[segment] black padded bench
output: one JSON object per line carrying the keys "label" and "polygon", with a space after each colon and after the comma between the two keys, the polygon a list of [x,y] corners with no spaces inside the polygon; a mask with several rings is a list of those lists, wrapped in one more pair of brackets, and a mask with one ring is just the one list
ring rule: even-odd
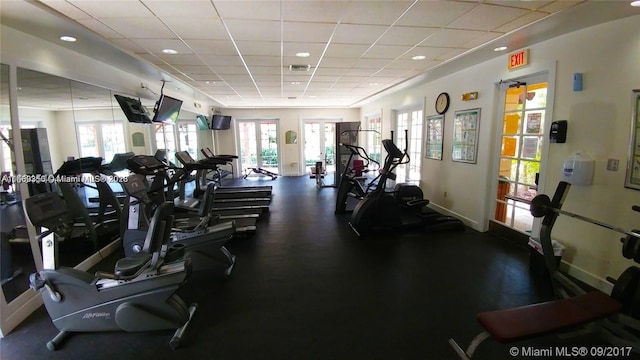
{"label": "black padded bench", "polygon": [[477,319],[486,330],[473,339],[466,351],[461,348],[453,338],[448,341],[461,358],[470,360],[478,345],[487,338],[492,337],[502,343],[507,343],[533,336],[540,335],[588,323],[619,312],[622,307],[620,303],[604,293],[595,291],[569,298],[530,305],[515,308],[479,313]]}

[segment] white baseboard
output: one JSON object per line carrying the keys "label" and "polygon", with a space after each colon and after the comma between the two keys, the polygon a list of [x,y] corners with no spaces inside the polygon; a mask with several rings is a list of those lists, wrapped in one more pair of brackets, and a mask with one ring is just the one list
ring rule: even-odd
{"label": "white baseboard", "polygon": [[613,288],[613,284],[609,283],[606,279],[601,278],[578,267],[568,263],[562,260],[561,268],[563,272],[578,280],[583,282],[588,285],[593,287],[607,294],[611,294]]}
{"label": "white baseboard", "polygon": [[451,216],[460,219],[465,225],[474,229],[478,231],[484,231],[481,228],[479,223],[475,220],[466,217],[458,213],[449,210],[434,203],[430,202],[428,206],[441,213],[444,215]]}

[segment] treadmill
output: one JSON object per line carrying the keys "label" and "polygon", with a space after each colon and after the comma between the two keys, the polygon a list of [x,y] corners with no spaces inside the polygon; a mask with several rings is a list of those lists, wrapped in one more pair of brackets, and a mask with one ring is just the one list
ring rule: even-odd
{"label": "treadmill", "polygon": [[[153,156],[143,155],[137,155],[128,159],[129,169],[134,173],[153,178],[148,193],[151,200],[157,203],[161,203],[169,199],[173,199],[173,187],[175,183],[182,180],[187,174],[183,169],[175,169],[175,173],[171,176],[168,175],[169,166]],[[186,213],[186,217],[190,215],[194,218],[211,215],[225,221],[235,221],[236,225],[236,234],[245,234],[250,235],[256,232],[256,223],[260,215],[264,211],[262,207],[236,208],[227,209],[233,211],[225,211],[225,207],[216,207],[213,193],[214,187],[212,186],[208,191],[204,202],[195,207],[175,207],[176,214],[181,213]]]}
{"label": "treadmill", "polygon": [[[215,155],[211,149],[207,147],[201,149],[201,153],[205,156],[206,159],[214,159],[220,161],[226,161],[225,165],[227,164],[231,166],[232,170],[231,172],[233,173],[233,161],[239,158],[235,155]],[[221,189],[239,189],[262,190],[271,191],[273,186],[267,185],[261,185],[259,186],[230,186],[226,187],[220,186]],[[221,179],[225,176],[222,172],[219,178]],[[224,172],[224,169],[219,171]]]}
{"label": "treadmill", "polygon": [[[194,190],[194,197],[197,198],[204,191],[203,188],[207,182],[206,175],[208,171],[219,171],[219,167],[229,163],[229,158],[222,157],[218,157],[202,159],[197,161],[193,159],[189,153],[185,151],[180,151],[176,153],[176,159],[182,164],[184,169],[189,173],[196,170],[196,190]],[[240,198],[261,199],[271,199],[272,189],[269,185],[264,187],[216,187],[216,199],[236,199]]]}

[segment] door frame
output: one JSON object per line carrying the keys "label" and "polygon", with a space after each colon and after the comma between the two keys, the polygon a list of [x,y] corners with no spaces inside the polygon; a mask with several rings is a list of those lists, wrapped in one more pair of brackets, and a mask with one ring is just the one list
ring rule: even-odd
{"label": "door frame", "polygon": [[[343,122],[345,118],[318,117],[310,118],[301,118],[300,122],[299,137],[300,138],[299,155],[300,163],[298,169],[299,173],[303,175],[307,174],[307,170],[305,165],[305,161],[306,161],[304,152],[305,136],[304,127],[306,123],[318,122],[322,125],[321,128],[324,133],[324,123],[327,122],[332,123],[336,123]],[[337,161],[335,158],[333,162]]]}
{"label": "door frame", "polygon": [[278,174],[282,175],[283,168],[282,159],[282,146],[280,132],[280,118],[256,118],[253,117],[249,118],[235,118],[234,129],[235,133],[236,153],[239,157],[237,167],[238,176],[242,176],[244,169],[242,166],[242,160],[240,157],[241,152],[240,131],[240,122],[252,122],[256,124],[256,132],[257,150],[262,150],[261,145],[259,142],[260,137],[258,136],[260,132],[258,125],[263,122],[275,122],[276,126],[276,138],[278,158]]}
{"label": "door frame", "polygon": [[[494,83],[496,94],[494,98],[494,109],[496,109],[493,133],[492,165],[491,170],[488,174],[488,182],[491,186],[490,191],[487,193],[485,214],[485,229],[489,227],[489,222],[493,220],[493,214],[495,214],[496,204],[495,198],[498,190],[498,186],[497,175],[499,168],[502,128],[502,121],[504,117],[504,110],[505,92],[501,90],[501,84],[506,82],[521,81],[534,77],[547,75],[547,104],[545,112],[545,129],[544,140],[541,150],[540,169],[537,194],[546,193],[546,177],[548,169],[549,149],[548,132],[551,122],[555,120],[553,114],[555,97],[556,77],[556,62],[552,61],[538,66],[533,66],[529,68],[502,74],[499,81]],[[541,226],[542,218],[534,218],[532,229],[531,236],[538,236]]]}

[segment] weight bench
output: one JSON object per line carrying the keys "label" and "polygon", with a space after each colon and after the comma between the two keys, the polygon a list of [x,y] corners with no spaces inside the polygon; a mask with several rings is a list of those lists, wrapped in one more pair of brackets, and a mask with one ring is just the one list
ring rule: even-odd
{"label": "weight bench", "polygon": [[254,172],[257,174],[270,177],[273,180],[277,179],[278,175],[278,174],[269,171],[262,168],[250,167],[247,169],[249,170],[243,177],[243,179],[246,179],[250,174]]}
{"label": "weight bench", "polygon": [[603,293],[598,291],[594,291],[569,298],[508,309],[478,313],[478,321],[486,329],[472,340],[465,352],[454,339],[449,339],[450,344],[462,359],[470,359],[481,342],[490,337],[502,343],[508,343],[533,336],[540,335],[588,323],[601,319],[619,312],[622,308],[622,304]]}

